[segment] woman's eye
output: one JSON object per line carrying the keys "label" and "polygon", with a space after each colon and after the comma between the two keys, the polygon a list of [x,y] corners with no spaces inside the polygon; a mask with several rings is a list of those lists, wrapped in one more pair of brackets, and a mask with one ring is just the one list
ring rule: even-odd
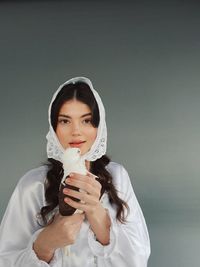
{"label": "woman's eye", "polygon": [[85,119],[83,122],[86,124],[90,124],[91,123],[91,119]]}
{"label": "woman's eye", "polygon": [[60,119],[58,122],[62,124],[66,124],[70,122],[69,121],[65,119]]}

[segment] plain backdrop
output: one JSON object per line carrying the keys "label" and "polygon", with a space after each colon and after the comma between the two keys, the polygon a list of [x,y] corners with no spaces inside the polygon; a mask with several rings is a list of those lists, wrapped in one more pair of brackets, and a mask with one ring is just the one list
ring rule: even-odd
{"label": "plain backdrop", "polygon": [[151,240],[152,252],[149,262],[149,267],[199,267],[200,227],[200,162],[200,77],[200,4],[196,1],[44,1],[0,1],[0,112],[1,116],[0,149],[0,219],[2,218],[13,190],[21,176],[27,171],[40,165],[46,160],[46,134],[48,130],[47,113],[48,106],[53,93],[61,83],[75,76],[86,76],[92,80],[94,86],[101,96],[105,105],[108,130],[108,154],[112,160],[123,164],[128,171],[136,194],[145,216]]}

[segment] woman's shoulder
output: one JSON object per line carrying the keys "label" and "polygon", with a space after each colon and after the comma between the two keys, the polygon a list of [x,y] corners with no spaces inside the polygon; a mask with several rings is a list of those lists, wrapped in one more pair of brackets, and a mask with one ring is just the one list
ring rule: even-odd
{"label": "woman's shoulder", "polygon": [[119,195],[122,199],[126,199],[128,195],[132,194],[134,193],[133,188],[133,186],[129,175],[125,167],[121,164],[111,161],[106,167],[112,177],[112,182],[117,190]]}
{"label": "woman's shoulder", "polygon": [[119,173],[120,170],[120,172],[126,169],[124,167],[123,165],[113,161],[110,161],[106,167],[107,170],[113,174],[114,173]]}
{"label": "woman's shoulder", "polygon": [[36,168],[34,168],[26,172],[20,179],[18,183],[18,187],[26,187],[26,188],[30,186],[32,187],[34,184],[34,186],[38,185],[36,184],[41,185],[39,184],[44,185],[44,183],[46,176],[48,168],[47,166],[43,165]]}
{"label": "woman's shoulder", "polygon": [[124,186],[126,183],[130,183],[130,179],[127,171],[123,165],[116,162],[110,161],[108,165],[107,164],[106,168],[110,173],[112,175],[113,181],[115,184],[121,184],[123,182]]}

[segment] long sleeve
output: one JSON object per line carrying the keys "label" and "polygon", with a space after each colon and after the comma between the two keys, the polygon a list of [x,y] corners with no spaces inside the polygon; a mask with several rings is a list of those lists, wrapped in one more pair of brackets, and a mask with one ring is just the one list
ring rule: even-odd
{"label": "long sleeve", "polygon": [[122,166],[116,163],[110,163],[108,169],[112,175],[114,184],[118,192],[120,198],[126,201],[130,209],[127,219],[127,223],[122,224],[116,220],[116,210],[115,206],[110,204],[107,193],[103,194],[102,203],[107,210],[111,220],[110,235],[110,243],[106,246],[101,245],[96,239],[87,221],[84,222],[75,243],[71,247],[71,253],[70,257],[64,255],[62,249],[57,249],[53,258],[49,264],[38,259],[32,247],[35,240],[42,229],[37,220],[37,214],[44,205],[46,205],[44,194],[44,181],[46,174],[45,168],[41,167],[30,171],[25,176],[21,178],[12,195],[0,226],[0,267],[77,267],[81,266],[90,267],[96,266],[101,267],[146,267],[150,253],[150,243],[147,229],[144,217],[135,195],[127,172]]}
{"label": "long sleeve", "polygon": [[[56,255],[49,265],[45,262],[38,259],[33,249],[33,243],[39,233],[42,229],[37,222],[37,214],[44,202],[43,195],[44,195],[43,191],[44,189],[43,185],[42,180],[44,176],[44,168],[38,168],[37,171],[31,171],[26,174],[20,181],[16,187],[11,197],[7,208],[1,223],[0,232],[0,266],[13,267],[58,267],[62,266],[56,258],[61,258]],[[38,176],[39,178],[41,181],[38,180]]]}
{"label": "long sleeve", "polygon": [[119,223],[116,219],[116,210],[112,208],[108,201],[104,201],[104,206],[109,212],[111,220],[110,237],[110,241],[109,245],[105,246],[101,245],[95,238],[92,232],[90,230],[88,238],[90,247],[93,252],[98,258],[98,262],[100,266],[111,267],[146,267],[150,253],[150,242],[147,228],[143,214],[136,197],[131,184],[129,176],[126,170],[121,165],[113,163],[116,167],[111,169],[112,174],[114,178],[114,182],[120,198],[126,201],[128,205],[130,210],[127,217],[127,222],[124,224]]}

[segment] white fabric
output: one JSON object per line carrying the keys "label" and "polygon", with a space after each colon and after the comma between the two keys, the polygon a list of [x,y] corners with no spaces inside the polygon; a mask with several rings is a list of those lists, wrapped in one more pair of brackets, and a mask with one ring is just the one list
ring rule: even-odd
{"label": "white fabric", "polygon": [[46,206],[44,192],[44,183],[47,171],[47,167],[43,166],[32,170],[25,174],[20,180],[13,193],[2,221],[0,229],[0,267],[78,267],[82,266],[87,267],[146,267],[150,252],[150,244],[149,237],[144,217],[133,190],[128,174],[122,165],[111,162],[106,167],[113,177],[113,182],[119,192],[119,196],[127,202],[130,208],[130,212],[127,218],[128,222],[124,224],[119,223],[116,219],[116,208],[110,204],[107,193],[104,193],[101,200],[102,204],[107,210],[111,218],[110,241],[109,245],[105,246],[101,245],[96,239],[86,220],[83,223],[79,234],[75,242],[71,247],[71,253],[69,257],[65,256],[62,249],[57,249],[53,259],[49,264],[38,259],[32,248],[32,245],[38,234],[42,229],[37,223],[37,214],[45,204]]}
{"label": "white fabric", "polygon": [[105,118],[105,110],[103,104],[99,95],[95,89],[93,87],[92,83],[88,78],[84,77],[76,77],[67,81],[61,85],[59,87],[53,96],[51,102],[49,106],[48,116],[49,124],[49,131],[46,137],[47,139],[47,154],[48,158],[53,158],[57,160],[61,161],[63,153],[64,153],[64,149],[60,143],[51,124],[51,111],[52,105],[58,94],[63,87],[63,86],[71,83],[82,82],[88,84],[97,102],[99,109],[100,120],[97,133],[97,137],[90,150],[81,157],[85,160],[92,161],[94,161],[100,158],[106,153],[107,141],[107,130]]}

